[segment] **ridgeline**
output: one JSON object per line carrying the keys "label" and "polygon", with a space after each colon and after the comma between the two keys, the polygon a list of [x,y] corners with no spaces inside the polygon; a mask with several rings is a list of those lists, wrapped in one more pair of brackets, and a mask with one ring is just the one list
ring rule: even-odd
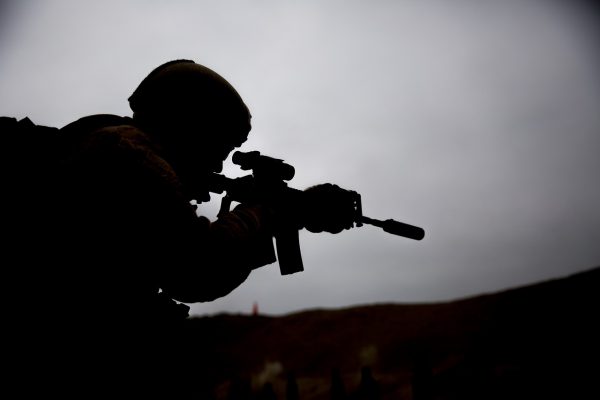
{"label": "ridgeline", "polygon": [[190,359],[216,398],[241,398],[236,388],[241,384],[257,395],[268,386],[280,400],[284,398],[291,379],[297,385],[299,399],[331,399],[332,371],[339,378],[348,397],[364,397],[360,391],[361,373],[370,372],[378,385],[377,398],[424,399],[515,398],[592,398],[600,394],[600,388],[595,382],[600,373],[598,313],[597,306],[600,302],[600,267],[575,275],[496,293],[449,302],[417,305],[381,304],[331,310],[313,310],[277,317],[224,314],[190,319],[191,337]]}

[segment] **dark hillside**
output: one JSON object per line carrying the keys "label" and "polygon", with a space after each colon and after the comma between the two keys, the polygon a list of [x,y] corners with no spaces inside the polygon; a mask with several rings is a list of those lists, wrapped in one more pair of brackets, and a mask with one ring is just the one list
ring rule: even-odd
{"label": "dark hillside", "polygon": [[302,399],[328,398],[332,371],[338,369],[347,392],[351,393],[359,386],[361,367],[369,367],[380,386],[382,398],[435,398],[439,399],[470,398],[578,398],[591,391],[600,394],[594,382],[600,372],[598,339],[600,331],[596,324],[600,294],[600,268],[565,278],[497,293],[446,303],[410,305],[382,304],[335,310],[312,310],[280,317],[221,315],[189,320],[194,336],[202,343],[209,343],[208,348],[195,350],[197,357],[211,364],[210,373],[218,397],[226,398],[233,377],[248,379],[257,391],[265,383],[272,383],[279,398],[284,398],[286,377],[289,372],[294,373]]}

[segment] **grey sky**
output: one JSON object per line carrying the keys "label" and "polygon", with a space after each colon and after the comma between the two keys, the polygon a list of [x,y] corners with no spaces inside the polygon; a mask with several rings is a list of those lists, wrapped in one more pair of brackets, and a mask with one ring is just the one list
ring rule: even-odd
{"label": "grey sky", "polygon": [[[597,23],[599,15],[573,1],[380,1],[121,1],[29,0],[10,3],[3,11],[0,44],[0,115],[31,118],[36,123],[60,126],[87,114],[101,113],[130,114],[126,99],[145,75],[157,65],[174,58],[191,58],[219,72],[236,87],[253,112],[253,132],[245,147],[285,159],[296,167],[295,187],[330,181],[362,193],[365,214],[377,218],[393,218],[424,227],[428,235],[421,243],[399,238],[367,226],[337,235],[301,233],[306,272],[281,278],[276,264],[253,272],[248,281],[225,299],[193,306],[193,312],[248,311],[255,300],[266,313],[281,313],[313,307],[336,307],[362,303],[438,301],[492,291],[563,275],[600,265],[600,186],[598,181],[600,140],[600,94]],[[204,207],[205,213],[214,217],[216,201]],[[226,174],[241,174],[229,164]]]}

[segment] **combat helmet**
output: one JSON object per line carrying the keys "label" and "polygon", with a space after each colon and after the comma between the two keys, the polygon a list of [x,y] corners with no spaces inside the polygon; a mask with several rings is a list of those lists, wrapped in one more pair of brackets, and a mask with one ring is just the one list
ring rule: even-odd
{"label": "combat helmet", "polygon": [[[135,119],[142,121],[149,125],[174,128],[202,126],[207,127],[218,127],[219,132],[239,137],[234,139],[244,141],[250,129],[250,112],[239,94],[230,83],[214,71],[191,60],[179,59],[162,64],[151,72],[139,85],[128,100]],[[183,129],[187,136],[190,130]]]}

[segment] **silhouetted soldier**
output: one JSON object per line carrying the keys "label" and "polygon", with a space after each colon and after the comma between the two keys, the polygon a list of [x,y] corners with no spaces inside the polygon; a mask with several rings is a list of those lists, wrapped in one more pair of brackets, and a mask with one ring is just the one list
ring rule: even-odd
{"label": "silhouetted soldier", "polygon": [[339,368],[333,368],[331,376],[330,399],[333,400],[346,400],[347,396],[345,386],[343,381],[341,375]]}
{"label": "silhouetted soldier", "polygon": [[359,400],[379,400],[381,396],[380,395],[380,389],[379,384],[373,377],[371,368],[364,366],[361,370],[361,380],[358,388],[355,394],[355,398]]}
{"label": "silhouetted soldier", "polygon": [[286,387],[286,400],[299,400],[299,389],[296,378],[295,374],[293,372],[289,372],[287,376]]}
{"label": "silhouetted soldier", "polygon": [[[24,282],[8,282],[22,292],[11,301],[28,312],[21,322],[22,341],[16,340],[12,347],[21,353],[22,373],[30,380],[46,379],[44,391],[64,397],[86,397],[85,393],[142,397],[142,393],[175,398],[193,386],[192,363],[184,361],[186,346],[197,345],[181,340],[189,307],[179,303],[207,302],[226,295],[247,279],[252,269],[275,262],[272,239],[281,210],[267,204],[244,204],[212,221],[198,216],[190,200],[208,201],[207,176],[219,170],[230,152],[244,143],[251,128],[249,110],[233,87],[214,71],[188,60],[179,60],[161,65],[145,78],[129,99],[134,118],[109,115],[95,115],[82,118],[62,128],[58,134],[57,171],[39,196],[41,210],[20,210],[37,216],[30,219],[26,246],[30,248],[14,266],[23,270]],[[296,210],[306,218],[301,225],[312,231],[339,232],[352,226],[353,199],[345,190],[329,185],[308,192],[316,205],[329,198],[329,209]],[[24,389],[35,391],[35,386],[23,385]]]}
{"label": "silhouetted soldier", "polygon": [[277,400],[277,397],[272,384],[273,383],[267,382],[262,387],[258,395],[258,400]]}
{"label": "silhouetted soldier", "polygon": [[251,384],[249,380],[241,377],[236,377],[231,380],[227,400],[252,400],[253,397],[252,392]]}
{"label": "silhouetted soldier", "polygon": [[433,374],[429,359],[429,358],[425,352],[416,352],[413,361],[413,373],[412,384],[413,400],[429,400],[433,399]]}

